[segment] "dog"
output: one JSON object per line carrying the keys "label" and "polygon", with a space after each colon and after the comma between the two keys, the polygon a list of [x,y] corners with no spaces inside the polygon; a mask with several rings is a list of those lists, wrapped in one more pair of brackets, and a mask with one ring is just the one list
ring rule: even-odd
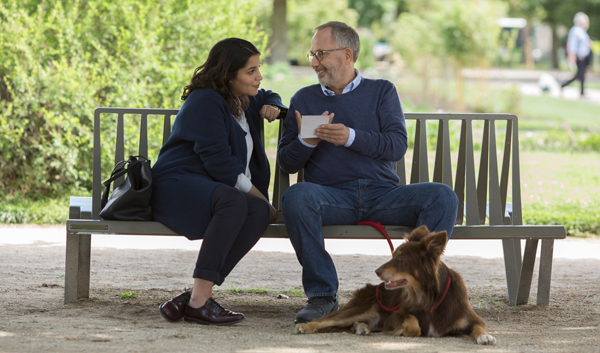
{"label": "dog", "polygon": [[391,260],[374,271],[383,282],[376,286],[369,284],[355,292],[349,302],[338,311],[332,312],[322,318],[296,325],[296,333],[307,334],[321,332],[350,332],[365,335],[375,331],[397,336],[403,335],[409,337],[423,336],[434,337],[463,334],[470,336],[477,344],[488,345],[496,345],[496,339],[487,333],[486,324],[475,312],[469,304],[467,289],[461,276],[443,263],[440,258],[444,251],[447,241],[446,231],[431,233],[424,224],[405,236],[405,242],[395,249]]}

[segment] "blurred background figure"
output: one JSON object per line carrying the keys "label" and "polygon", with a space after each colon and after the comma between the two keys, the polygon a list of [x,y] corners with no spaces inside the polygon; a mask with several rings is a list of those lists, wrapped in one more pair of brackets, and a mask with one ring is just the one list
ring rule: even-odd
{"label": "blurred background figure", "polygon": [[560,87],[561,87],[557,80],[550,74],[546,72],[545,72],[540,75],[540,76],[538,80],[538,85],[542,91],[543,92],[549,92],[552,96],[556,95],[557,96],[560,92]]}
{"label": "blurred background figure", "polygon": [[581,88],[580,95],[584,96],[584,87],[586,66],[591,53],[591,47],[592,43],[588,34],[587,33],[589,26],[589,18],[584,12],[578,12],[574,18],[574,25],[569,31],[566,50],[569,63],[575,63],[577,67],[577,71],[574,77],[561,85],[561,88],[568,85],[575,80],[579,80],[581,83]]}

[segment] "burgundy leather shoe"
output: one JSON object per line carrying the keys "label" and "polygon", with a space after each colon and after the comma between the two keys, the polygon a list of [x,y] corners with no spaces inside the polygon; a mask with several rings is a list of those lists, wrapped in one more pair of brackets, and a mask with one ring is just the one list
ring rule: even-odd
{"label": "burgundy leather shoe", "polygon": [[167,320],[171,322],[175,322],[180,320],[184,315],[184,310],[191,297],[191,291],[187,289],[187,291],[177,296],[170,300],[163,303],[159,306],[159,310],[162,316]]}
{"label": "burgundy leather shoe", "polygon": [[197,309],[189,306],[186,306],[184,310],[184,320],[207,325],[230,325],[246,320],[243,314],[230,311],[224,308],[213,299],[209,298],[203,306]]}

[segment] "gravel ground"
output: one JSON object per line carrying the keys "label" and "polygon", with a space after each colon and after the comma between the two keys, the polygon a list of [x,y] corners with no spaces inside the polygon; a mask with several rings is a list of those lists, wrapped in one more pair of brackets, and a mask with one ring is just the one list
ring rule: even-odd
{"label": "gravel ground", "polygon": [[[102,352],[109,351],[132,352],[201,351],[229,352],[381,352],[401,350],[425,352],[493,351],[500,352],[600,352],[600,294],[600,259],[555,259],[550,306],[535,305],[537,279],[534,275],[530,304],[517,307],[508,306],[503,260],[461,256],[444,256],[445,263],[462,274],[469,290],[471,304],[487,323],[489,332],[496,337],[498,344],[492,347],[478,346],[467,337],[423,338],[392,337],[378,333],[366,336],[336,333],[307,335],[294,334],[293,318],[306,301],[301,292],[300,267],[292,253],[250,251],[222,286],[215,289],[215,298],[226,307],[245,314],[248,319],[241,324],[225,327],[209,327],[186,322],[170,323],[161,318],[157,308],[159,304],[179,293],[192,282],[190,276],[198,252],[187,250],[164,250],[92,249],[91,298],[67,305],[63,304],[64,280],[64,247],[37,241],[33,244],[5,244],[0,247],[0,299],[3,304],[0,313],[0,352]],[[333,257],[339,271],[341,304],[346,303],[352,292],[366,283],[378,283],[373,271],[390,256],[338,255]],[[286,294],[288,299],[279,299],[277,294]],[[578,240],[583,246],[592,240]],[[128,298],[127,293],[138,294]]]}

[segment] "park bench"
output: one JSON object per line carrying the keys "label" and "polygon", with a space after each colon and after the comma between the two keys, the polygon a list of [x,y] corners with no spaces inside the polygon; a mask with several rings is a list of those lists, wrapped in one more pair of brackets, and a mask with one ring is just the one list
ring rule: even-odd
{"label": "park bench", "polygon": [[[460,202],[456,225],[450,241],[465,239],[502,239],[509,305],[524,304],[528,302],[539,240],[541,244],[538,283],[537,304],[549,304],[554,239],[566,238],[564,226],[536,225],[522,225],[522,214],[517,117],[509,114],[406,113],[407,126],[414,130],[414,143],[409,142],[409,150],[404,158],[397,163],[397,171],[402,184],[433,181],[447,184],[455,190]],[[115,146],[114,163],[125,159],[125,150],[133,145],[137,148],[131,155],[148,156],[149,140],[148,125],[149,119],[160,119],[162,134],[149,141],[159,147],[167,141],[171,131],[172,120],[179,110],[169,109],[105,108],[96,108],[94,115],[93,166],[93,184],[92,197],[71,197],[68,219],[66,225],[65,303],[76,301],[81,298],[89,298],[91,242],[91,234],[179,236],[175,232],[158,222],[124,221],[103,220],[99,217],[102,181],[109,177],[102,174],[102,165],[113,161],[102,161],[101,136]],[[382,235],[373,227],[362,225],[331,225],[322,227],[326,238],[356,239],[382,239]],[[278,210],[284,192],[290,185],[290,176],[275,166],[273,204]],[[277,224],[271,224],[262,237],[288,238],[283,221],[278,220]],[[398,225],[384,225],[391,239],[400,239],[413,228]],[[140,136],[133,141],[125,141],[125,131],[131,132],[131,124]],[[116,136],[103,137],[102,127],[116,129]],[[478,164],[476,157],[476,143],[481,150]],[[407,179],[406,164],[410,164],[410,180]],[[303,179],[301,171],[296,177],[298,183]],[[521,251],[521,240],[525,240],[525,249]],[[495,131],[504,131],[504,139]],[[430,144],[435,153],[428,154]],[[279,140],[283,129],[280,121]],[[260,132],[264,143],[264,131]],[[431,166],[434,171],[430,179]]]}

